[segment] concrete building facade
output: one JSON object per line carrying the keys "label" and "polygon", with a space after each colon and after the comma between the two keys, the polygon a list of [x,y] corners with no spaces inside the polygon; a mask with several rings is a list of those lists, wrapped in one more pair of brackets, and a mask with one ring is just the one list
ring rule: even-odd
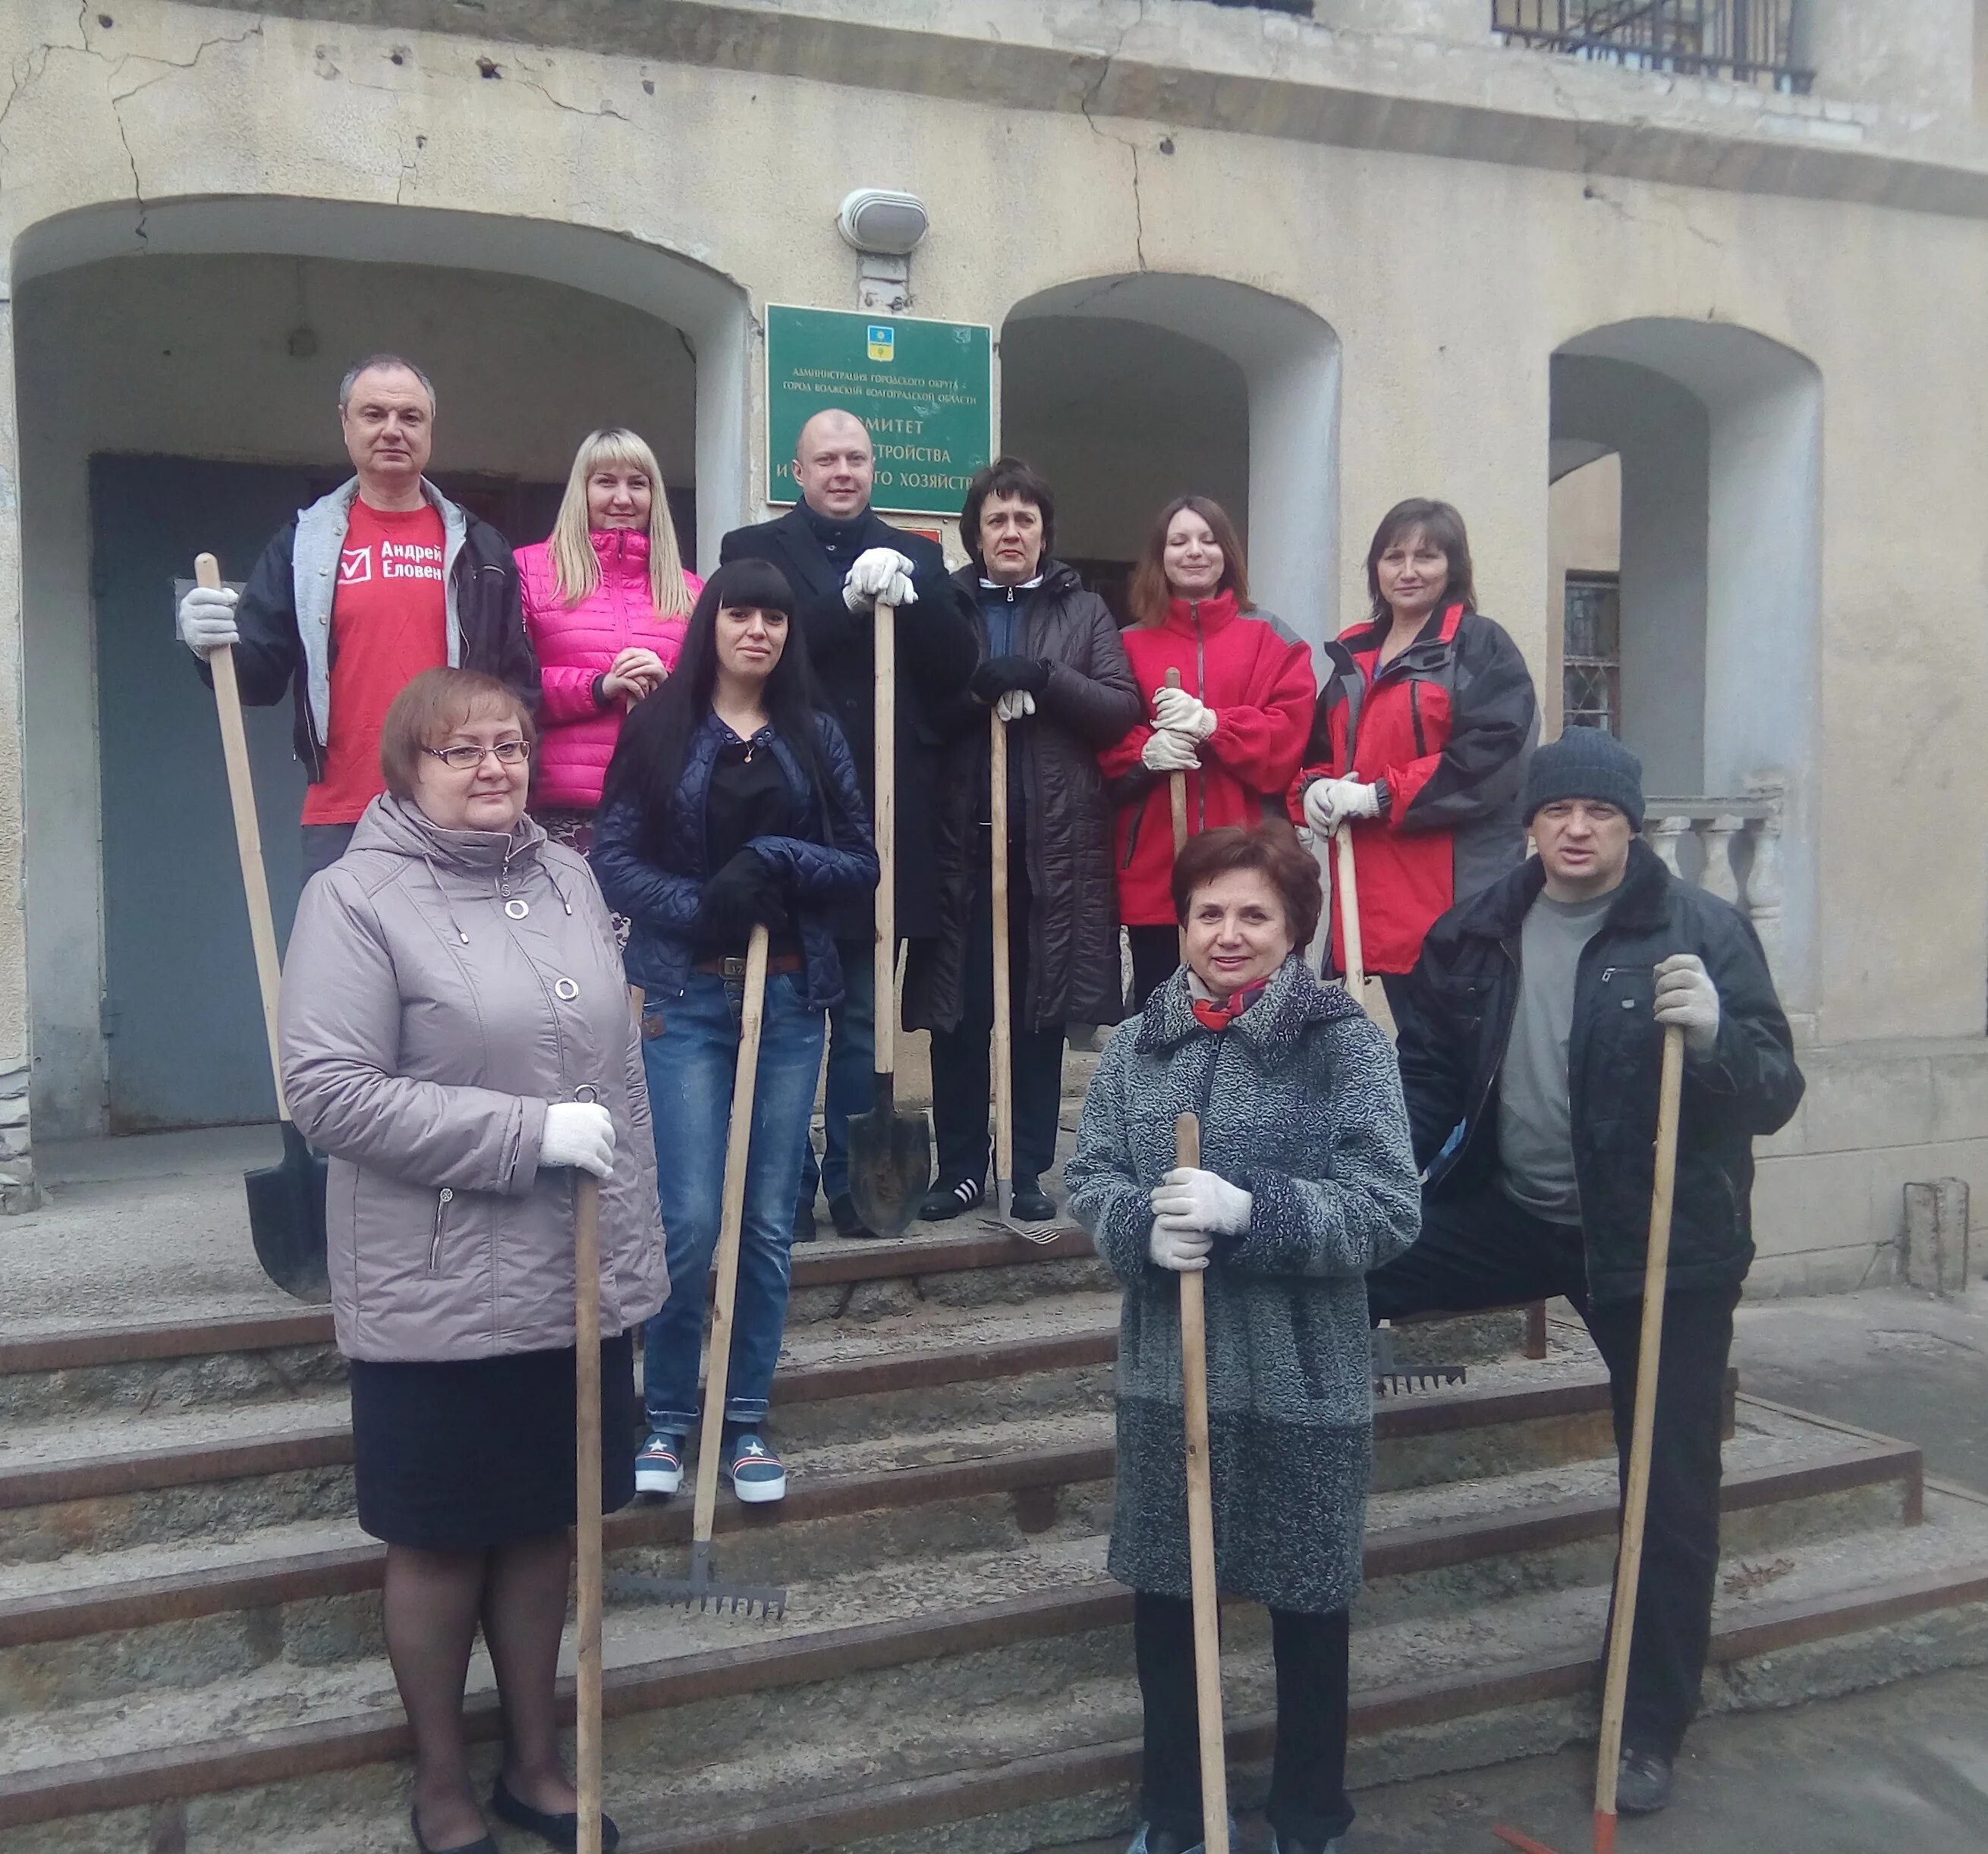
{"label": "concrete building facade", "polygon": [[[284,510],[343,472],[331,407],[338,375],[360,353],[406,349],[437,378],[438,469],[526,519],[593,424],[631,422],[654,443],[702,560],[762,505],[765,305],[853,306],[856,265],[833,221],[851,187],[901,187],[925,201],[931,231],[911,262],[910,313],[993,326],[1002,440],[1045,466],[1064,495],[1063,552],[1124,561],[1165,495],[1202,488],[1245,515],[1259,596],[1315,640],[1358,615],[1366,535],[1401,496],[1441,495],[1469,518],[1482,603],[1521,640],[1555,714],[1561,677],[1553,482],[1608,458],[1618,474],[1621,730],[1648,762],[1664,853],[1753,913],[1804,1041],[1810,1102],[1763,1159],[1761,1290],[1852,1285],[1892,1272],[1905,1182],[1956,1174],[1988,1195],[1988,859],[1971,765],[1988,718],[1981,626],[1988,133],[1978,125],[1973,0],[1797,0],[1791,12],[1807,91],[1565,57],[1500,35],[1492,0],[1317,0],[1314,17],[1192,0],[287,0],[276,5],[15,0],[0,25],[0,1119],[7,1194],[32,1198],[34,1140],[265,1112],[211,711],[171,630],[171,578],[209,546],[235,577]],[[282,715],[258,716],[265,836],[279,887],[294,834]],[[242,1075],[240,1098],[192,1090],[176,1120],[174,1092],[200,1066]]]}

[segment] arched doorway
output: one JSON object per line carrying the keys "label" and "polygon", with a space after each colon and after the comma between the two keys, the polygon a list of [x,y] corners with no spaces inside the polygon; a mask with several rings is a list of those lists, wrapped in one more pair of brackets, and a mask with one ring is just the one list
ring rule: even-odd
{"label": "arched doorway", "polygon": [[[1644,759],[1648,791],[1682,800],[1774,794],[1777,874],[1782,889],[1777,968],[1785,995],[1805,1001],[1811,984],[1815,859],[1805,797],[1814,765],[1820,679],[1821,376],[1806,358],[1763,336],[1729,326],[1654,317],[1612,324],[1566,342],[1552,359],[1551,475],[1570,480],[1605,456],[1618,459],[1619,733]],[[1565,635],[1554,628],[1555,670],[1564,670]]]}
{"label": "arched doorway", "polygon": [[[148,213],[144,255],[132,255],[129,213],[80,213],[31,228],[15,245],[15,345],[22,455],[29,958],[36,1128],[42,1136],[264,1119],[273,1111],[211,704],[172,633],[172,582],[206,549],[237,579],[289,513],[348,475],[333,410],[337,380],[353,359],[381,349],[407,352],[434,377],[439,402],[434,476],[518,542],[545,533],[576,440],[596,424],[630,423],[655,444],[691,556],[707,558],[743,502],[745,312],[742,294],[684,260],[597,232],[475,216],[319,202],[236,200],[164,204]],[[286,706],[251,714],[265,853],[282,927],[298,887],[296,816],[303,789]]]}
{"label": "arched doorway", "polygon": [[1172,495],[1193,489],[1222,500],[1245,529],[1254,592],[1296,632],[1316,643],[1336,631],[1339,342],[1330,326],[1307,309],[1242,285],[1213,278],[1146,272],[1058,285],[1016,305],[1001,332],[1002,447],[1029,456],[1049,474],[1070,512],[1060,522],[1060,549],[1105,563],[1132,558],[1157,508]]}

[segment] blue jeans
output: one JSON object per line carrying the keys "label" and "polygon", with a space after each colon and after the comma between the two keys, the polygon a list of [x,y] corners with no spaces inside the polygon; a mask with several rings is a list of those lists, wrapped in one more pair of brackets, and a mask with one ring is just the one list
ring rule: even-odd
{"label": "blue jeans", "polygon": [[[644,1405],[650,1427],[685,1434],[695,1426],[709,1271],[721,1221],[725,1156],[738,1049],[742,987],[712,974],[693,973],[680,1001],[649,995],[644,1015],[662,1018],[662,1034],[644,1040],[643,1052],[654,1132],[670,1298],[646,1325]],[[764,1419],[783,1335],[789,1295],[793,1217],[823,1045],[823,1014],[806,1008],[801,975],[775,972],[768,977],[756,1077],[725,1416],[728,1422],[754,1427]]]}
{"label": "blue jeans", "polygon": [[837,940],[836,945],[844,983],[844,997],[827,1013],[829,1051],[824,1094],[824,1157],[818,1163],[810,1145],[806,1153],[796,1202],[803,1210],[812,1207],[818,1184],[830,1201],[850,1191],[848,1119],[871,1112],[875,1099],[875,981],[874,941]]}

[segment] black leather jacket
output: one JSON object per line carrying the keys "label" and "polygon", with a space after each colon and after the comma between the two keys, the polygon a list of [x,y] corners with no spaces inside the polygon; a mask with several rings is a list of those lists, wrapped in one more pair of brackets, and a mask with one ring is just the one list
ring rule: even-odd
{"label": "black leather jacket", "polygon": [[[1675,880],[1654,853],[1638,839],[1614,903],[1579,961],[1568,1056],[1572,1131],[1591,1293],[1601,1301],[1636,1298],[1641,1292],[1652,1184],[1662,1033],[1652,1015],[1655,965],[1674,953],[1696,953],[1704,962],[1720,996],[1718,1042],[1706,1057],[1686,1056],[1669,1276],[1676,1291],[1736,1285],[1753,1260],[1750,1215],[1753,1138],[1777,1132],[1794,1113],[1805,1086],[1763,951],[1750,925],[1726,902]],[[1397,1013],[1398,1055],[1418,1164],[1432,1196],[1483,1187],[1496,1177],[1499,1075],[1520,996],[1520,934],[1525,914],[1544,884],[1537,857],[1444,917],[1430,930]]]}

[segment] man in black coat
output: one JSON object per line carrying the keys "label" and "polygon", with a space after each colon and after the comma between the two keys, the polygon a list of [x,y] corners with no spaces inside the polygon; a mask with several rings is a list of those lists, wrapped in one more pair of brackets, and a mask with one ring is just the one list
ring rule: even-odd
{"label": "man in black coat", "polygon": [[[941,761],[932,714],[965,688],[979,656],[971,602],[951,581],[938,545],[889,525],[871,509],[874,458],[867,429],[852,413],[833,408],[816,414],[802,427],[794,466],[803,501],[780,518],[731,532],[722,542],[720,559],[765,559],[782,568],[796,590],[796,613],[827,707],[846,735],[874,815],[874,609],[880,599],[895,607],[896,930],[901,939],[929,939],[940,924],[932,810]],[[838,1234],[867,1235],[850,1200],[847,1118],[870,1110],[874,1100],[874,903],[848,905],[833,924],[847,988],[842,1004],[831,1010],[825,1109],[826,1153],[818,1174]],[[816,1177],[811,1154],[795,1221],[797,1239],[811,1236]]]}
{"label": "man in black coat", "polygon": [[1751,1259],[1752,1143],[1787,1124],[1804,1092],[1788,1026],[1753,929],[1729,903],[1676,880],[1641,840],[1641,763],[1605,734],[1577,728],[1533,757],[1522,804],[1538,853],[1505,879],[1442,917],[1430,931],[1396,1013],[1404,1090],[1425,1184],[1422,1233],[1409,1252],[1368,1278],[1371,1318],[1472,1310],[1564,1295],[1581,1311],[1610,1373],[1618,1451],[1626,1461],[1633,1412],[1663,1030],[1681,1027],[1686,1053],[1643,1567],[1633,1636],[1618,1798],[1622,1813],[1650,1813],[1668,1801],[1672,1762],[1699,1703],[1719,1553],[1720,1437],[1733,1314]]}

